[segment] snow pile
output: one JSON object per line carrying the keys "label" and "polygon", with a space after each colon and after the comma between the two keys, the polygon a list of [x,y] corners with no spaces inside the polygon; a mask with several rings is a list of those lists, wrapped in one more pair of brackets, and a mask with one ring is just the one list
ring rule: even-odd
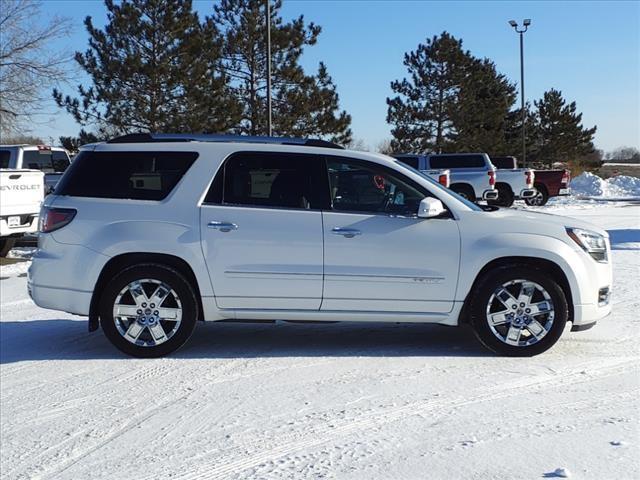
{"label": "snow pile", "polygon": [[570,186],[574,195],[590,197],[618,198],[635,197],[640,197],[640,178],[622,175],[610,178],[605,180],[598,176],[588,172],[585,172],[571,180]]}

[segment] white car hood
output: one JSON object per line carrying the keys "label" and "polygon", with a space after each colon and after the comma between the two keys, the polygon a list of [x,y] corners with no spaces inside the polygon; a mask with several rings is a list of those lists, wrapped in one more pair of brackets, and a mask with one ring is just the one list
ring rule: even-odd
{"label": "white car hood", "polygon": [[565,232],[566,227],[579,228],[597,233],[606,237],[610,236],[605,230],[593,224],[575,218],[547,213],[534,212],[529,210],[509,209],[504,208],[493,212],[472,212],[475,221],[482,221],[483,225],[486,230],[491,230],[502,233],[524,233],[528,234],[552,236],[564,240],[568,238]]}

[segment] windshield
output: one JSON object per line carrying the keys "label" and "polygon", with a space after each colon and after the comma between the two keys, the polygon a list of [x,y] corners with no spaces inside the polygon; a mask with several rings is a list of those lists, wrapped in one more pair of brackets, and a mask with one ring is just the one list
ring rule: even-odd
{"label": "windshield", "polygon": [[461,196],[437,182],[426,174],[415,168],[402,162],[403,161],[396,160],[396,164],[412,172],[416,173],[430,182],[434,186],[440,190],[454,197],[461,202],[471,209],[475,211],[484,211],[481,207],[470,201]]}

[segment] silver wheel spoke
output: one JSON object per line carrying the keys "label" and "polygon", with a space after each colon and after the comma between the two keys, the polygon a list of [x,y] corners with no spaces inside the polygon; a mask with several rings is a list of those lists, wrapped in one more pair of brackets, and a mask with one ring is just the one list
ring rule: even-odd
{"label": "silver wheel spoke", "polygon": [[177,321],[181,312],[181,309],[171,308],[160,308],[156,311],[158,311],[158,315],[161,320]]}
{"label": "silver wheel spoke", "polygon": [[490,322],[493,326],[497,326],[502,325],[508,322],[507,314],[508,312],[506,309],[505,311],[499,312],[494,313],[490,314]]}
{"label": "silver wheel spoke", "polygon": [[505,341],[509,344],[514,345],[518,345],[519,343],[522,330],[520,327],[511,326],[508,331]]}
{"label": "silver wheel spoke", "polygon": [[514,306],[517,306],[517,301],[513,295],[508,291],[504,288],[501,288],[496,294],[497,299],[506,307],[512,310]]}
{"label": "silver wheel spoke", "polygon": [[130,305],[116,305],[114,311],[114,316],[137,317],[138,313],[139,307]]}
{"label": "silver wheel spoke", "polygon": [[156,308],[160,306],[163,302],[170,291],[164,284],[160,284],[162,285],[158,286],[152,295],[149,299],[150,303],[155,305]]}
{"label": "silver wheel spoke", "polygon": [[132,322],[125,334],[125,337],[129,337],[129,339],[132,339],[134,343],[138,340],[139,337],[146,327],[136,322]]}
{"label": "silver wheel spoke", "polygon": [[531,315],[536,315],[549,313],[553,311],[553,310],[549,302],[545,301],[544,301],[536,303],[530,304],[528,306],[531,310]]}
{"label": "silver wheel spoke", "polygon": [[142,303],[147,303],[148,299],[146,294],[140,282],[134,282],[129,285],[128,291],[131,295],[138,306],[142,306]]}
{"label": "silver wheel spoke", "polygon": [[538,321],[534,320],[527,325],[526,326],[527,330],[538,340],[542,338],[546,333],[546,330]]}
{"label": "silver wheel spoke", "polygon": [[523,283],[518,297],[518,303],[524,303],[525,305],[529,305],[536,290],[535,285],[531,283]]}
{"label": "silver wheel spoke", "polygon": [[150,326],[148,327],[156,344],[162,343],[167,340],[167,337],[165,332],[161,325],[158,323],[154,324],[156,325]]}

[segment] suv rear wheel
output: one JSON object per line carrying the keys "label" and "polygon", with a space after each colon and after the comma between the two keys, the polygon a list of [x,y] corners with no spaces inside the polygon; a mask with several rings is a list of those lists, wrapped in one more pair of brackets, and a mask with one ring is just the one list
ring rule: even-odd
{"label": "suv rear wheel", "polygon": [[181,347],[188,339],[193,331],[198,315],[198,303],[192,286],[179,272],[170,267],[158,264],[140,264],[125,269],[115,276],[107,285],[101,298],[100,313],[102,328],[108,339],[119,349],[127,354],[138,357],[158,357],[166,355]]}
{"label": "suv rear wheel", "polygon": [[568,305],[564,293],[559,285],[545,273],[532,267],[514,265],[499,268],[486,274],[477,282],[477,286],[471,297],[470,312],[471,316],[470,320],[478,339],[488,348],[498,354],[510,356],[532,356],[543,352],[552,347],[563,333],[568,317]]}

